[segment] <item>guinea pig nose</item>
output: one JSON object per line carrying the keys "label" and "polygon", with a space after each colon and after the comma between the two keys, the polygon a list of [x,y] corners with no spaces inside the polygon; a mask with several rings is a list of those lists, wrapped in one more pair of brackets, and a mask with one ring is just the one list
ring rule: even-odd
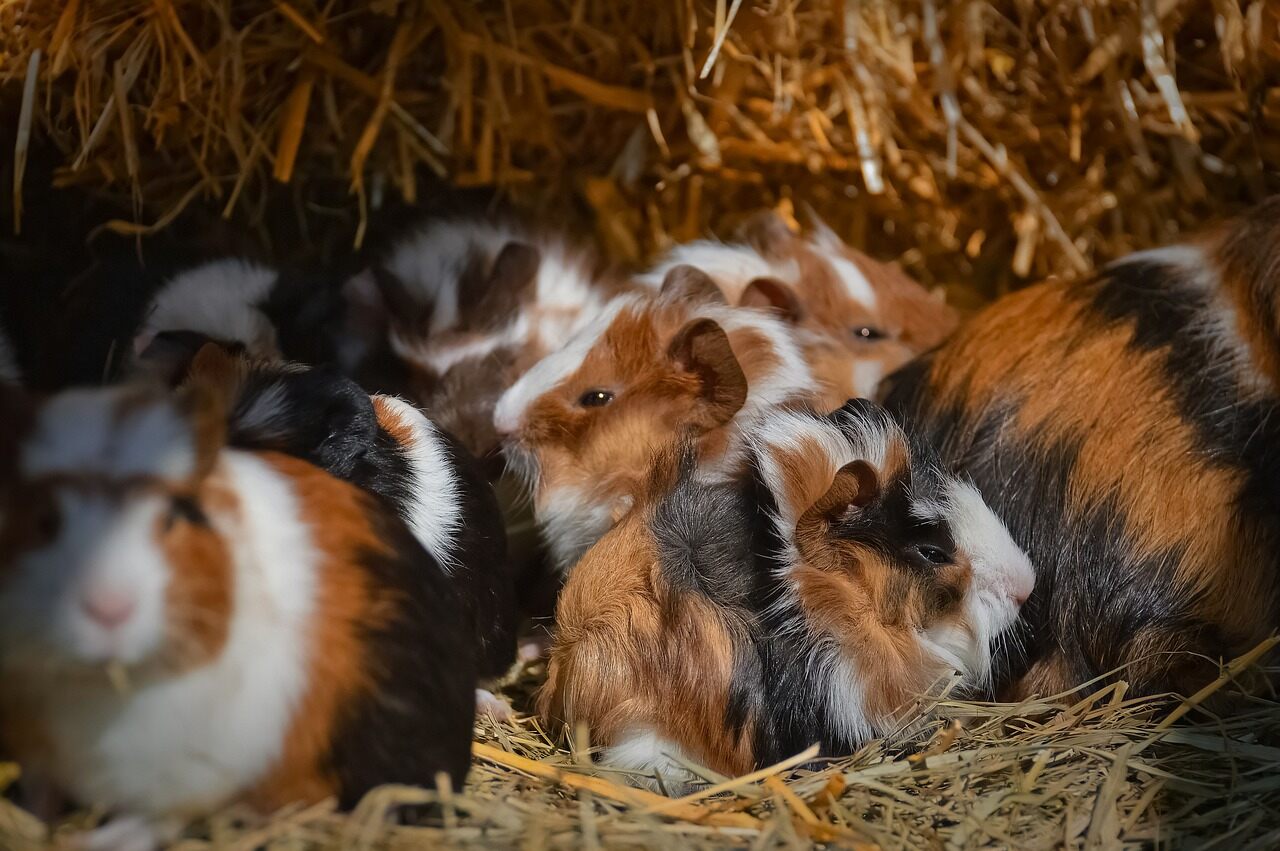
{"label": "guinea pig nose", "polygon": [[133,597],[123,593],[111,591],[96,591],[89,594],[81,600],[81,607],[86,615],[100,626],[106,629],[118,628],[131,617],[136,607],[136,603]]}

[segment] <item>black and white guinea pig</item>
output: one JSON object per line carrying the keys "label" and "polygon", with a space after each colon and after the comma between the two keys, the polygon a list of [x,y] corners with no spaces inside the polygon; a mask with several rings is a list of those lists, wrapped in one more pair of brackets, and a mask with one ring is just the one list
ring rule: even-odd
{"label": "black and white guinea pig", "polygon": [[345,287],[352,314],[364,316],[363,327],[385,336],[401,370],[399,389],[482,458],[499,444],[492,422],[496,400],[529,366],[556,349],[594,317],[623,284],[602,272],[592,253],[571,243],[565,236],[482,218],[448,218],[431,221],[399,242],[367,272],[353,278]]}
{"label": "black and white guinea pig", "polygon": [[1100,679],[1117,669],[1135,692],[1192,694],[1219,673],[1219,661],[1248,652],[1280,626],[1280,267],[1280,196],[1195,241],[1120,258],[1084,282],[1047,281],[1003,297],[973,318],[953,339],[894,377],[888,404],[940,447],[944,460],[970,475],[1038,567],[1037,590],[1027,606],[1022,651],[1003,654],[1000,665],[1009,696],[1055,694]]}
{"label": "black and white guinea pig", "polygon": [[[517,614],[503,522],[498,502],[476,459],[455,439],[408,402],[390,396],[366,394],[356,383],[330,368],[259,362],[210,343],[196,355],[186,379],[186,387],[215,387],[232,401],[228,418],[229,444],[239,448],[279,451],[298,457],[387,501],[457,586],[474,617],[480,677],[493,680],[506,673],[514,661]],[[510,711],[487,692],[478,693],[479,705],[500,715]]]}
{"label": "black and white guinea pig", "polygon": [[459,788],[468,770],[476,678],[470,625],[456,589],[403,522],[382,501],[302,460],[277,452],[226,448],[224,402],[198,388],[176,394],[157,388],[117,387],[64,392],[39,407],[18,451],[16,478],[3,484],[0,546],[0,747],[20,760],[29,778],[43,778],[81,805],[103,807],[113,818],[83,839],[84,847],[148,849],[170,842],[187,822],[237,800],[269,813],[285,805],[335,798],[349,808],[374,786],[394,782],[432,787],[441,771]]}
{"label": "black and white guinea pig", "polygon": [[155,376],[171,384],[179,381],[202,344],[211,341],[265,361],[298,360],[312,364],[339,362],[342,302],[338,288],[321,277],[286,272],[243,257],[228,257],[195,265],[168,278],[152,296],[133,339],[130,373]]}
{"label": "black and white guinea pig", "polygon": [[1034,583],[1031,564],[973,486],[946,473],[930,450],[909,440],[883,409],[857,399],[830,415],[780,410],[761,420],[751,435],[751,468],[734,482],[713,483],[696,475],[696,454],[691,443],[658,456],[645,500],[596,544],[570,573],[558,605],[555,641],[540,706],[550,723],[586,723],[607,764],[680,783],[687,778],[682,757],[729,775],[742,774],[820,743],[825,755],[845,755],[898,722],[901,711],[938,679],[954,669],[977,694],[989,687],[992,650],[1013,624]]}

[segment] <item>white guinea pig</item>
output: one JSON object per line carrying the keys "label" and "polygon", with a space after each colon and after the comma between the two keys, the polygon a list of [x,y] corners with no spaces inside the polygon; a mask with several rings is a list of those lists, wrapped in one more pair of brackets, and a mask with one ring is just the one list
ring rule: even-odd
{"label": "white guinea pig", "polygon": [[433,785],[439,771],[460,786],[468,767],[476,678],[469,624],[449,582],[401,520],[379,500],[301,460],[277,452],[245,452],[224,446],[225,401],[201,391],[173,394],[128,387],[62,393],[40,407],[19,448],[14,479],[4,484],[0,556],[0,746],[80,804],[101,806],[115,817],[87,838],[87,847],[145,849],[169,841],[186,821],[238,800],[263,810],[335,796],[345,808],[382,782]]}

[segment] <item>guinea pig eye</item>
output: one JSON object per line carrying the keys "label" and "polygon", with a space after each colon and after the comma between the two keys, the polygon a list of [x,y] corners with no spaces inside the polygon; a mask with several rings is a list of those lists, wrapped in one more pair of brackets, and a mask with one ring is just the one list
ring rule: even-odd
{"label": "guinea pig eye", "polygon": [[602,407],[612,402],[614,398],[614,394],[609,391],[601,389],[591,389],[582,394],[578,401],[579,406],[586,408]]}
{"label": "guinea pig eye", "polygon": [[853,336],[857,339],[870,342],[877,341],[885,338],[886,335],[880,330],[872,326],[854,326],[851,330]]}
{"label": "guinea pig eye", "polygon": [[921,545],[916,548],[922,557],[931,564],[936,565],[945,565],[951,563],[952,559],[950,555],[942,549],[931,545]]}
{"label": "guinea pig eye", "polygon": [[186,496],[176,496],[171,499],[169,513],[166,522],[166,529],[172,528],[174,524],[180,521],[195,525],[204,526],[208,525],[207,517],[193,498]]}
{"label": "guinea pig eye", "polygon": [[34,523],[34,528],[37,541],[42,544],[47,544],[56,538],[61,529],[61,515],[55,502],[51,499],[41,500],[35,508]]}

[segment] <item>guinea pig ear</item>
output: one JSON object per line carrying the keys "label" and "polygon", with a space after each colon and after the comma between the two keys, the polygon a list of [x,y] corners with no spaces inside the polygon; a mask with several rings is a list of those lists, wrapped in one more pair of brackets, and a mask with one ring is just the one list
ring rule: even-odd
{"label": "guinea pig ear", "polygon": [[660,302],[667,304],[675,304],[689,302],[727,304],[725,296],[710,276],[700,269],[687,264],[680,264],[671,268],[664,277],[658,296]]}
{"label": "guinea pig ear", "polygon": [[434,304],[430,302],[423,303],[412,295],[399,277],[381,265],[375,265],[371,271],[372,279],[379,295],[381,303],[389,323],[414,332],[424,332],[434,312]]}
{"label": "guinea pig ear", "polygon": [[786,221],[775,210],[763,210],[752,215],[739,226],[736,232],[737,238],[749,245],[762,255],[770,258],[786,256],[794,246],[797,238]]}
{"label": "guinea pig ear", "polygon": [[135,354],[134,365],[138,372],[151,377],[157,378],[169,386],[176,386],[186,377],[197,354],[204,345],[211,342],[211,338],[198,332],[186,330],[173,330],[154,333],[148,331],[138,335],[134,341]]}
{"label": "guinea pig ear", "polygon": [[228,384],[216,381],[193,381],[183,386],[182,404],[192,426],[195,463],[191,479],[193,485],[199,484],[212,470],[227,440],[227,424],[233,398],[228,396]]}
{"label": "guinea pig ear", "polygon": [[774,277],[758,277],[749,282],[739,299],[739,306],[763,309],[776,313],[785,321],[793,323],[798,322],[802,316],[802,309],[793,289]]}
{"label": "guinea pig ear", "polygon": [[722,328],[711,319],[704,318],[690,322],[680,329],[668,347],[668,356],[679,369],[695,374],[701,382],[700,397],[703,404],[703,415],[701,424],[707,428],[714,428],[728,422],[741,408],[745,402],[748,390],[747,380]]}
{"label": "guinea pig ear", "polygon": [[805,514],[802,519],[820,519],[828,523],[834,522],[851,509],[865,508],[876,500],[880,492],[879,476],[874,467],[864,460],[854,460],[838,470],[830,487]]}
{"label": "guinea pig ear", "polygon": [[[500,327],[509,323],[519,305],[521,296],[535,281],[542,259],[541,253],[535,246],[519,241],[511,241],[505,244],[493,261],[487,276],[469,269],[462,277],[459,295],[459,311],[465,327],[474,330],[484,330],[490,326]],[[474,258],[476,269],[481,268],[480,258]]]}

